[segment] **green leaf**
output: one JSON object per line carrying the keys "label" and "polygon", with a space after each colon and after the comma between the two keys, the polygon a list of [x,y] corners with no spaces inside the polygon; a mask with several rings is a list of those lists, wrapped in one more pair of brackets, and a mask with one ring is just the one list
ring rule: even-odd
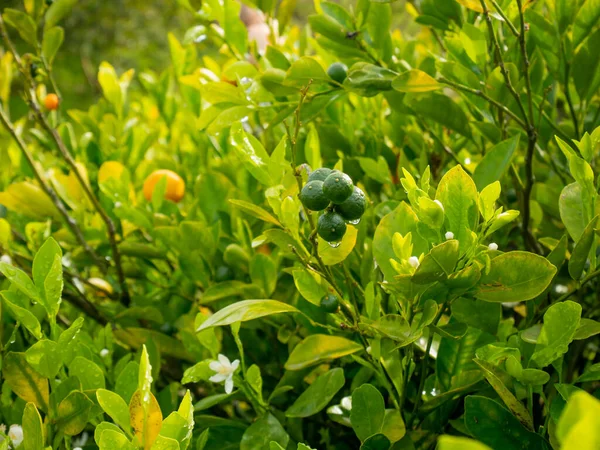
{"label": "green leaf", "polygon": [[292,64],[286,73],[285,82],[286,85],[301,88],[306,87],[311,80],[313,83],[322,82],[328,82],[329,78],[320,64],[313,58],[307,56],[303,56]]}
{"label": "green leaf", "polygon": [[81,382],[83,390],[104,389],[105,387],[105,380],[103,371],[97,364],[92,361],[81,356],[77,356],[69,365],[69,376],[77,376]]}
{"label": "green leaf", "polygon": [[17,30],[22,39],[33,47],[37,47],[37,27],[36,23],[31,16],[21,11],[9,8],[5,8],[2,15],[5,22]]}
{"label": "green leaf", "polygon": [[561,219],[572,239],[576,242],[579,240],[584,231],[587,224],[585,217],[584,207],[582,203],[582,189],[580,184],[576,182],[565,186],[561,193],[559,200],[559,209]]}
{"label": "green leaf", "polygon": [[268,212],[262,208],[252,203],[246,202],[242,200],[230,199],[228,202],[237,207],[248,214],[268,223],[281,227],[281,223],[273,216]]}
{"label": "green leaf", "polygon": [[402,92],[426,92],[441,89],[443,86],[427,73],[417,69],[412,69],[401,74],[393,80],[392,85],[393,89]]}
{"label": "green leaf", "polygon": [[600,0],[588,0],[583,3],[576,16],[573,26],[573,48],[577,48],[591,33],[594,27],[600,19]]}
{"label": "green leaf", "polygon": [[569,273],[573,279],[578,280],[581,278],[591,250],[595,253],[596,249],[594,248],[596,227],[600,216],[595,216],[586,227],[578,241],[577,241],[568,264]]}
{"label": "green leaf", "polygon": [[10,352],[3,358],[2,373],[4,380],[14,393],[27,402],[32,402],[38,409],[47,412],[49,403],[49,391],[48,380],[39,374],[28,364],[24,353],[18,353]]}
{"label": "green leaf", "polygon": [[329,359],[336,359],[363,350],[362,345],[342,337],[318,334],[314,334],[307,337],[296,345],[285,364],[286,370],[299,370]]}
{"label": "green leaf", "polygon": [[475,184],[469,175],[463,170],[461,166],[457,165],[443,176],[439,183],[436,194],[436,199],[442,203],[448,224],[447,229],[454,233],[455,238],[458,242],[461,250],[463,250],[469,241],[470,234],[471,230],[475,230],[478,216],[477,195],[477,189]]}
{"label": "green leaf", "polygon": [[486,397],[474,396],[467,396],[465,400],[465,424],[467,429],[473,437],[495,449],[533,449],[550,450],[549,444],[539,435],[526,429],[512,414],[497,402]]}
{"label": "green leaf", "polygon": [[536,364],[541,368],[548,366],[555,360],[564,354],[568,351],[568,346],[572,341],[578,328],[581,315],[582,307],[577,303],[568,300],[561,303],[556,303],[549,308],[544,315],[544,323],[536,344],[535,350],[530,360]]}
{"label": "green leaf", "polygon": [[491,448],[482,443],[472,439],[464,437],[445,435],[439,436],[437,449],[440,450],[492,450]]}
{"label": "green leaf", "polygon": [[40,295],[34,283],[24,271],[4,262],[0,262],[0,271],[13,285],[16,288],[22,293],[35,302],[40,302]]}
{"label": "green leaf", "polygon": [[279,26],[279,30],[280,36],[284,32],[286,25],[289,23],[293,16],[293,13],[296,7],[297,0],[282,0],[277,10],[277,18]]}
{"label": "green leaf", "polygon": [[448,390],[454,386],[454,378],[459,376],[463,372],[478,369],[473,360],[477,349],[495,340],[493,336],[483,332],[475,328],[468,328],[467,333],[460,340],[442,338],[439,348],[436,363],[436,372],[439,382],[444,389]]}
{"label": "green leaf", "polygon": [[518,146],[520,134],[497,144],[489,150],[478,164],[473,174],[473,179],[479,191],[496,181],[500,181],[503,175],[510,165],[513,156]]}
{"label": "green leaf", "polygon": [[27,362],[39,373],[45,377],[50,379],[54,379],[58,373],[62,365],[62,360],[61,349],[57,343],[48,339],[44,339],[39,341],[26,350],[25,354]]}
{"label": "green leaf", "polygon": [[269,444],[273,441],[286,448],[289,441],[289,436],[278,420],[272,414],[267,413],[247,428],[243,435],[240,445],[240,450],[252,450],[269,448]]}
{"label": "green leaf", "polygon": [[308,417],[318,413],[331,401],[336,394],[344,385],[345,381],[343,369],[337,368],[328,371],[318,377],[296,400],[286,411],[286,417]]}
{"label": "green leaf", "polygon": [[353,428],[358,438],[362,441],[364,441],[371,436],[380,433],[383,425],[385,413],[385,405],[383,397],[377,388],[369,384],[364,384],[352,392],[352,409],[350,415],[350,420]]}
{"label": "green leaf", "polygon": [[103,389],[98,389],[96,392],[96,397],[101,407],[108,416],[118,425],[123,429],[128,432],[130,431],[129,407],[128,406],[121,396],[113,392]]}
{"label": "green leaf", "polygon": [[127,450],[135,450],[139,448],[130,443],[126,436],[122,432],[109,429],[102,431],[99,440],[99,450],[110,450],[114,449]]}
{"label": "green leaf", "polygon": [[269,165],[270,157],[260,142],[251,135],[247,134],[243,129],[241,122],[237,122],[232,125],[231,129],[230,138],[234,148],[246,168],[252,176],[265,186],[272,186],[272,181],[269,172]]}
{"label": "green leaf", "polygon": [[320,305],[320,299],[328,293],[327,284],[320,275],[315,272],[304,269],[294,269],[292,273],[296,288],[301,295],[308,301],[318,306]]}
{"label": "green leaf", "polygon": [[475,358],[474,361],[482,371],[485,377],[505,404],[513,414],[524,426],[530,430],[533,430],[533,420],[527,409],[525,407],[506,386],[502,380],[501,375],[494,365],[488,362]]}
{"label": "green leaf", "polygon": [[33,262],[32,273],[35,285],[40,294],[42,304],[46,309],[49,316],[54,317],[58,312],[63,286],[62,263],[62,250],[56,241],[50,237],[45,241],[36,254]]}
{"label": "green leaf", "polygon": [[223,5],[224,21],[223,26],[226,42],[231,46],[237,50],[238,54],[243,55],[247,52],[248,43],[247,38],[248,34],[243,23],[240,19],[241,4],[233,0],[224,0],[222,4]]}
{"label": "green leaf", "polygon": [[316,127],[311,123],[309,127],[309,130],[304,146],[305,159],[313,170],[319,169],[322,165],[319,137]]}
{"label": "green leaf", "polygon": [[524,301],[533,299],[543,292],[553,279],[557,269],[545,257],[522,251],[513,251],[498,256],[491,260],[490,271],[482,276],[475,296],[482,300],[492,302],[511,302]]}
{"label": "green leaf", "polygon": [[414,283],[421,284],[427,284],[447,279],[450,274],[452,274],[459,258],[459,240],[453,239],[441,244],[434,246],[428,254],[424,257],[416,271],[413,275],[411,279]]}
{"label": "green leaf", "polygon": [[406,432],[406,427],[404,422],[402,418],[402,414],[396,409],[386,409],[385,412],[384,422],[383,423],[381,433],[387,437],[389,441],[393,443],[401,440],[405,436]]}
{"label": "green leaf", "polygon": [[463,109],[449,97],[445,95],[436,93],[422,94],[417,94],[411,93],[406,95],[404,101],[416,114],[432,120],[466,137],[471,137],[471,130],[469,126],[469,121]]}
{"label": "green leaf", "polygon": [[45,24],[44,26],[46,30],[51,28],[55,26],[59,21],[69,13],[71,9],[77,2],[77,0],[55,0],[51,6],[48,9],[45,15]]}
{"label": "green leaf", "polygon": [[318,252],[322,260],[325,265],[333,265],[341,263],[345,260],[355,247],[358,233],[358,229],[352,225],[348,225],[345,233],[341,241],[338,246],[333,246],[331,245],[319,236],[318,239]]}
{"label": "green leaf", "polygon": [[418,218],[411,208],[407,203],[403,202],[390,213],[383,217],[376,228],[373,240],[373,255],[386,280],[391,283],[397,273],[390,263],[390,259],[396,258],[392,244],[392,239],[395,231],[405,237],[409,232],[412,234],[413,248],[413,253],[418,255],[427,251],[428,247],[428,243],[418,234],[417,229]]}
{"label": "green leaf", "polygon": [[491,303],[476,299],[472,299],[465,297],[461,297],[452,302],[451,308],[453,318],[472,327],[478,328],[495,336],[502,316],[502,306],[497,303]]}
{"label": "green leaf", "polygon": [[573,339],[576,340],[582,340],[600,334],[600,322],[591,319],[585,318],[581,318],[580,322]]}
{"label": "green leaf", "polygon": [[360,450],[388,450],[391,444],[390,440],[383,434],[379,433],[381,434],[376,434],[371,436],[365,440],[363,444],[361,445]]}
{"label": "green leaf", "polygon": [[39,450],[44,448],[45,436],[43,423],[40,415],[34,403],[27,403],[24,410],[22,419],[23,437],[23,441],[22,445],[24,450]]}
{"label": "green leaf", "polygon": [[206,329],[212,327],[229,325],[238,322],[243,322],[274,314],[299,312],[296,308],[288,304],[273,300],[246,300],[235,303],[224,308],[208,318],[195,332],[198,332]]}
{"label": "green leaf", "polygon": [[588,367],[584,372],[575,382],[577,383],[593,381],[600,381],[600,363],[596,363]]}
{"label": "green leaf", "polygon": [[58,419],[58,426],[67,436],[73,436],[81,433],[87,424],[88,418],[88,414],[93,405],[86,395],[81,392],[73,391],[58,405],[57,413]]}
{"label": "green leaf", "polygon": [[348,72],[347,78],[344,82],[344,87],[350,91],[365,97],[371,97],[377,95],[382,92],[391,90],[393,81],[398,74],[392,71],[373,64],[360,62],[353,65]]}
{"label": "green leaf", "polygon": [[10,291],[1,291],[0,294],[1,295],[5,306],[16,321],[20,323],[37,339],[42,339],[41,325],[37,317],[28,310],[20,306],[19,303],[18,293]]}
{"label": "green leaf", "polygon": [[49,66],[51,66],[58,51],[64,40],[64,32],[63,28],[59,27],[54,27],[45,31],[44,34],[42,44],[42,55],[44,59],[48,62]]}

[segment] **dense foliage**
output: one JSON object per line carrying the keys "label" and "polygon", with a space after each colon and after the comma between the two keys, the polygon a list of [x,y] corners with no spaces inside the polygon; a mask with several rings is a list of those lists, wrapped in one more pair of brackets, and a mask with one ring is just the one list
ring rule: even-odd
{"label": "dense foliage", "polygon": [[[180,40],[169,34],[170,63],[164,72],[118,73],[108,61],[100,64],[96,78],[104,96],[86,110],[63,108],[60,93],[69,89],[51,69],[62,44],[70,38],[60,26],[77,0],[26,0],[0,15],[0,274],[1,449],[292,449],[591,450],[600,448],[600,299],[598,171],[600,144],[600,2],[596,0],[417,0],[405,4],[358,0],[351,7],[317,0],[305,27],[293,24],[295,0],[245,0],[265,15],[242,21],[236,0],[178,0],[195,25]],[[406,22],[419,33],[411,39],[394,25]],[[213,47],[210,58],[199,46]],[[402,21],[392,17],[401,5]]]}

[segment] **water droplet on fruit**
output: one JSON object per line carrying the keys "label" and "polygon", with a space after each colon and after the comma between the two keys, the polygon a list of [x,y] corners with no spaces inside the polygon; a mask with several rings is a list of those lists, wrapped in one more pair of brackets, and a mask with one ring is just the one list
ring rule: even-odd
{"label": "water droplet on fruit", "polygon": [[337,241],[335,242],[328,242],[329,245],[333,248],[337,248],[341,245],[341,241]]}
{"label": "water droplet on fruit", "polygon": [[360,223],[361,219],[359,217],[358,219],[352,220],[349,221],[350,224],[354,225],[358,225]]}

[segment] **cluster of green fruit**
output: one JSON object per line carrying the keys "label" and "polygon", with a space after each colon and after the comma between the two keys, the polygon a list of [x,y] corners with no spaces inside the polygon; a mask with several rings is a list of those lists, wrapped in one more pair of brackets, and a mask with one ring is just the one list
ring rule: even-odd
{"label": "cluster of green fruit", "polygon": [[326,241],[332,243],[340,241],[344,235],[347,227],[346,222],[357,223],[365,212],[367,204],[364,192],[353,184],[352,179],[346,174],[340,171],[326,168],[321,168],[310,173],[308,179],[299,196],[300,200],[307,209],[313,211],[324,211],[318,219],[317,228],[318,235]]}

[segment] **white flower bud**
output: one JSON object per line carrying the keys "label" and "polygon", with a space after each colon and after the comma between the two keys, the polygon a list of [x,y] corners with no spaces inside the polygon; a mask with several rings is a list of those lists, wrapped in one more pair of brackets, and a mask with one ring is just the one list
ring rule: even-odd
{"label": "white flower bud", "polygon": [[100,351],[100,355],[101,357],[105,357],[111,352],[107,349],[105,348]]}
{"label": "white flower bud", "polygon": [[488,245],[488,249],[492,251],[498,250],[498,245],[495,243],[491,243]]}
{"label": "white flower bud", "polygon": [[410,267],[416,268],[418,267],[420,263],[418,257],[414,256],[412,256],[408,259],[408,263],[412,266]]}
{"label": "white flower bud", "polygon": [[445,233],[445,236],[446,240],[450,240],[454,239],[454,233],[450,231],[449,231]]}

